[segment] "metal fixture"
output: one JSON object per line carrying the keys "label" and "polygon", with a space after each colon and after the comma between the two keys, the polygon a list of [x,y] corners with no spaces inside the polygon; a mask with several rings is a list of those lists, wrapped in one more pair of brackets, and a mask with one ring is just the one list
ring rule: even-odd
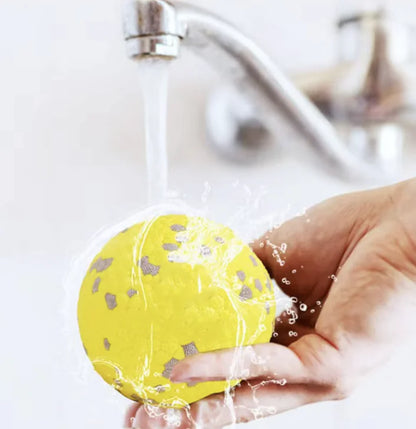
{"label": "metal fixture", "polygon": [[297,85],[320,109],[336,126],[339,134],[347,146],[364,160],[375,161],[385,170],[393,170],[400,166],[403,144],[406,136],[414,134],[415,128],[416,96],[416,63],[412,53],[412,27],[381,10],[369,12],[344,17],[339,20],[338,25],[340,40],[340,64],[330,69],[297,77],[295,81]]}
{"label": "metal fixture", "polygon": [[[293,131],[302,134],[309,143],[302,146],[302,151],[318,155],[323,167],[330,166],[339,173],[349,177],[380,177],[380,166],[354,154],[341,139],[335,128],[307,96],[298,89],[294,83],[281,72],[265,53],[233,26],[220,18],[201,9],[181,2],[172,3],[165,0],[129,0],[124,11],[124,29],[128,55],[136,60],[148,56],[157,56],[169,59],[178,57],[182,46],[189,48],[228,75],[237,91],[228,90],[217,93],[209,105],[207,115],[209,136],[214,143],[230,156],[242,159],[252,158],[262,151],[266,156],[273,145],[272,141],[277,139],[290,141],[290,147],[298,143],[299,138],[293,136]],[[313,86],[304,84],[312,92]],[[281,121],[283,115],[287,120]]]}
{"label": "metal fixture", "polygon": [[148,56],[156,56],[168,58],[175,58],[179,55],[180,41],[185,35],[185,30],[179,21],[176,9],[168,2],[161,0],[151,0],[135,1],[127,0],[125,4],[123,17],[124,37],[126,41],[127,51],[128,56],[134,59],[138,59]]}

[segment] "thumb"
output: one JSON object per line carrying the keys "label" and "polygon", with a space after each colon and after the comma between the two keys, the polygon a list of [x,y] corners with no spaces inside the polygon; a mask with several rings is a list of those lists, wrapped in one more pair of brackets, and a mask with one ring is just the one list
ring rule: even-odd
{"label": "thumb", "polygon": [[337,349],[323,338],[316,334],[311,334],[303,337],[289,347],[272,343],[262,344],[199,354],[187,358],[177,364],[171,374],[171,380],[175,382],[198,382],[211,381],[266,378],[271,378],[285,383],[296,384],[322,383],[322,377],[329,380],[330,375],[325,375],[331,368],[335,369],[339,360],[339,354]]}
{"label": "thumb", "polygon": [[252,248],[282,290],[289,295],[295,294],[298,298],[305,300],[310,296],[312,290],[317,289],[318,295],[325,296],[332,282],[330,276],[336,273],[352,239],[351,232],[356,221],[357,214],[355,209],[357,196],[346,195],[328,200],[308,210],[304,215],[296,217],[267,232],[252,244]]}

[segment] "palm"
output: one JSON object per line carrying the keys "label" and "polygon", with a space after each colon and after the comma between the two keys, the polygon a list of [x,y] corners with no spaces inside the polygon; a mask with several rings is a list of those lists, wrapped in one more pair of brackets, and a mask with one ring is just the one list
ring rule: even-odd
{"label": "palm", "polygon": [[[336,358],[327,347],[319,347],[323,340],[354,360],[358,366],[355,370],[358,376],[390,355],[391,349],[405,336],[411,334],[403,329],[404,318],[414,319],[413,310],[416,303],[415,287],[416,277],[416,263],[414,242],[408,232],[415,226],[414,213],[399,214],[404,205],[373,194],[374,204],[365,204],[370,196],[366,193],[332,199],[312,209],[307,216],[290,221],[255,244],[256,250],[283,291],[297,301],[294,305],[298,318],[295,325],[289,323],[292,316],[286,312],[276,320],[276,342],[291,347],[306,363],[312,353],[314,360],[319,359],[324,371],[330,360]],[[287,252],[277,254],[268,250],[267,242],[271,242],[281,248],[280,237],[287,242]],[[296,243],[296,248],[290,249],[290,242]],[[277,256],[284,264],[274,262]],[[396,311],[401,307],[412,311]],[[389,212],[382,206],[388,203]],[[405,323],[410,328],[415,323]]]}

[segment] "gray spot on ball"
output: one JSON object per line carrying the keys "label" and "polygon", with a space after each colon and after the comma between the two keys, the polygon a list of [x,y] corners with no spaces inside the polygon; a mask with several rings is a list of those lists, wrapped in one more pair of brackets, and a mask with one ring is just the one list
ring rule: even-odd
{"label": "gray spot on ball", "polygon": [[265,303],[265,307],[267,314],[270,314],[270,304],[271,303],[267,302]]}
{"label": "gray spot on ball", "polygon": [[104,346],[107,351],[110,350],[111,345],[108,339],[109,338],[104,338]]}
{"label": "gray spot on ball", "polygon": [[88,356],[88,351],[84,344],[83,343],[83,348],[87,356]]}
{"label": "gray spot on ball", "polygon": [[182,225],[178,224],[175,224],[171,226],[171,230],[177,232],[185,231],[186,229],[187,228]]}
{"label": "gray spot on ball", "polygon": [[112,294],[108,293],[105,296],[106,303],[109,310],[112,310],[117,307],[117,305],[116,296]]}
{"label": "gray spot on ball", "polygon": [[202,245],[200,249],[200,252],[201,256],[210,256],[212,254],[211,250],[208,246],[204,245]]}
{"label": "gray spot on ball", "polygon": [[256,259],[253,255],[250,255],[250,259],[254,267],[255,265],[255,267],[258,266],[258,263]]}
{"label": "gray spot on ball", "polygon": [[244,271],[238,271],[237,273],[237,277],[242,281],[244,281],[246,278],[246,273],[245,275]]}
{"label": "gray spot on ball", "polygon": [[166,388],[162,385],[157,385],[159,386],[155,386],[155,390],[159,393],[162,393],[166,391]]}
{"label": "gray spot on ball", "polygon": [[141,258],[138,264],[140,267],[144,275],[150,275],[155,276],[159,273],[160,267],[161,266],[151,264],[149,261],[149,256],[144,256],[146,257]]}
{"label": "gray spot on ball", "polygon": [[179,249],[179,246],[177,244],[169,243],[164,243],[166,244],[162,244],[164,245],[162,246],[164,250],[169,251],[174,251]]}
{"label": "gray spot on ball", "polygon": [[104,259],[100,257],[100,258],[95,261],[92,265],[90,269],[90,272],[92,272],[95,268],[96,272],[100,272],[104,271],[110,267],[112,263],[114,258],[110,258]]}
{"label": "gray spot on ball", "polygon": [[266,287],[271,291],[271,283],[269,279],[267,279],[266,283]]}
{"label": "gray spot on ball", "polygon": [[260,280],[259,279],[255,279],[255,285],[256,289],[260,291],[261,293],[263,289],[263,287]]}
{"label": "gray spot on ball", "polygon": [[101,278],[99,277],[97,277],[94,282],[92,288],[92,292],[93,294],[98,292],[99,291],[99,287],[101,280]]}
{"label": "gray spot on ball", "polygon": [[194,387],[199,383],[195,382],[190,382],[186,384],[188,385],[186,386],[190,387]]}
{"label": "gray spot on ball", "polygon": [[141,402],[141,398],[136,394],[133,394],[129,397],[131,397],[131,399],[137,402]]}
{"label": "gray spot on ball", "polygon": [[224,240],[222,237],[215,237],[215,240],[217,243],[224,244],[225,241]]}
{"label": "gray spot on ball", "polygon": [[180,361],[172,357],[168,362],[164,364],[165,369],[164,370],[162,373],[162,376],[166,378],[169,378],[174,366]]}
{"label": "gray spot on ball", "polygon": [[183,348],[185,356],[188,357],[188,356],[192,356],[199,353],[199,352],[194,342],[191,342],[191,343],[184,345],[180,346]]}
{"label": "gray spot on ball", "polygon": [[239,295],[239,297],[241,301],[245,301],[251,299],[252,299],[253,295],[252,290],[248,287],[245,285],[244,284]]}
{"label": "gray spot on ball", "polygon": [[115,378],[114,383],[117,388],[122,388],[123,386],[122,382],[120,380],[116,379]]}
{"label": "gray spot on ball", "polygon": [[137,290],[133,289],[129,289],[127,292],[127,294],[129,297],[130,298],[131,298],[138,293]]}

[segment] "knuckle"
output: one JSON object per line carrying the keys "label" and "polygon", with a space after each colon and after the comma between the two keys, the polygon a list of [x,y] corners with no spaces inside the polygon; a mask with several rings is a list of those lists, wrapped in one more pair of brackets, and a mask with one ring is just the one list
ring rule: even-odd
{"label": "knuckle", "polygon": [[340,372],[334,380],[331,386],[332,394],[334,400],[342,400],[348,398],[351,394],[353,390],[353,383],[351,377],[347,376],[344,372]]}

